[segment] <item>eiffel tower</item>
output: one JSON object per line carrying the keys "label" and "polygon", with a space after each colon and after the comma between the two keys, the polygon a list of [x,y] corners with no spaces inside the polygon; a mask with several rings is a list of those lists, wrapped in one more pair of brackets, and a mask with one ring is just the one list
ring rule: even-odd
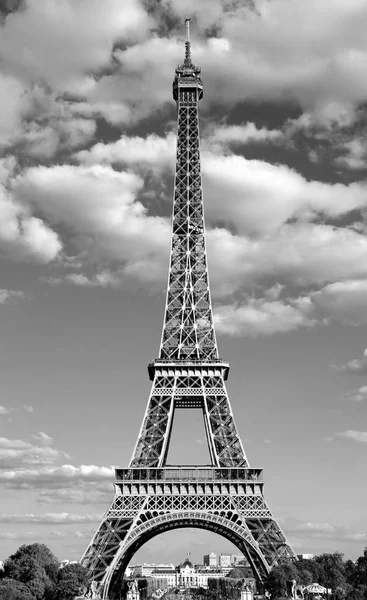
{"label": "eiffel tower", "polygon": [[[190,19],[186,19],[185,61],[176,68],[173,86],[173,96],[178,108],[177,152],[169,275],[164,322],[159,355],[148,367],[152,387],[143,421],[129,467],[115,469],[115,497],[80,561],[88,569],[102,599],[118,597],[124,572],[130,560],[140,547],[156,535],[176,528],[193,527],[216,532],[234,544],[247,558],[258,581],[262,582],[273,566],[288,558],[295,558],[295,554],[264,499],[262,469],[250,468],[234,420],[225,385],[229,371],[228,363],[219,358],[213,320],[207,266],[199,143],[198,103],[203,96],[202,72],[191,60]],[[167,466],[167,461],[175,409],[197,409],[202,411],[211,462],[210,466]]]}

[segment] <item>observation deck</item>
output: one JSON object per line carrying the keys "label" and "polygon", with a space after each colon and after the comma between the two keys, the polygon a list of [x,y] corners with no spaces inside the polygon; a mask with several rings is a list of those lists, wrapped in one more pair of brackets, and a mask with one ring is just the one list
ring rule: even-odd
{"label": "observation deck", "polygon": [[[229,501],[229,497],[240,499],[242,504],[253,507],[254,497],[259,509],[267,511],[262,497],[263,481],[263,469],[243,468],[239,467],[227,468],[205,466],[171,466],[151,468],[115,468],[115,487],[117,496],[123,497],[126,506],[130,506],[128,498],[139,497],[143,499],[150,495],[159,498],[165,497],[167,502],[173,502],[172,509],[176,507],[192,506],[196,511],[201,505],[204,498],[206,507],[213,506],[219,506],[223,508]],[[168,498],[179,498],[179,504],[175,501]]]}
{"label": "observation deck", "polygon": [[263,482],[263,470],[250,468],[224,468],[200,466],[169,466],[160,468],[126,468],[122,469],[118,468],[115,471],[115,483],[124,482],[145,482],[147,481],[164,483],[169,482],[192,482],[211,483],[215,482],[219,483],[232,482]]}
{"label": "observation deck", "polygon": [[189,359],[184,360],[180,359],[174,360],[157,358],[148,364],[149,379],[153,382],[155,374],[168,376],[177,374],[177,370],[182,375],[222,375],[225,381],[227,380],[230,368],[229,363],[220,358],[202,359],[201,360]]}

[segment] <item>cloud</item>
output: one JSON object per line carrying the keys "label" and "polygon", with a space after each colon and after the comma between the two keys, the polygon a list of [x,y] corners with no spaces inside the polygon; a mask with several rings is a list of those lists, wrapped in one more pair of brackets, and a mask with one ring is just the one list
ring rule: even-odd
{"label": "cloud", "polygon": [[38,531],[37,532],[31,531],[9,532],[0,532],[0,539],[7,540],[31,540],[33,541],[37,539],[58,539],[66,537],[67,534],[65,532],[53,531],[49,531]]}
{"label": "cloud", "polygon": [[112,501],[113,495],[113,491],[110,478],[109,480],[99,482],[83,481],[73,482],[69,487],[51,488],[40,491],[38,498],[38,503],[64,504],[68,503],[85,505],[88,504],[102,504],[106,507]]}
{"label": "cloud", "polygon": [[76,153],[75,158],[83,164],[122,164],[133,165],[139,168],[151,168],[160,169],[169,165],[173,170],[175,161],[176,136],[170,132],[165,138],[153,134],[149,135],[145,138],[134,136],[130,137],[126,135],[121,136],[118,141],[107,143],[97,143],[88,150],[82,150]]}
{"label": "cloud", "polygon": [[259,299],[247,297],[243,304],[239,305],[225,305],[217,307],[214,314],[215,325],[218,332],[233,335],[271,335],[277,332],[286,332],[303,327],[309,327],[315,324],[316,321],[309,319],[305,313],[298,307],[284,301],[268,301],[265,299]]}
{"label": "cloud", "polygon": [[[348,280],[325,285],[318,290],[293,298],[283,294],[283,287],[274,287],[264,291],[264,297],[258,298],[247,295],[243,296],[240,301],[225,305],[220,305],[215,308],[215,321],[218,332],[233,335],[270,335],[276,332],[284,332],[303,327],[309,327],[321,323],[327,324],[333,320],[342,323],[350,325],[361,325],[367,322],[366,304],[367,300],[367,280]],[[364,358],[362,361],[352,361],[345,366],[334,367],[337,371],[352,372],[364,372],[365,364]]]}
{"label": "cloud", "polygon": [[324,539],[330,541],[340,541],[360,542],[367,539],[367,533],[363,532],[357,532],[352,530],[347,527],[341,525],[333,524],[326,522],[309,522],[299,521],[295,519],[287,518],[283,526],[287,534],[292,537],[301,534],[302,539],[312,540],[315,539]]}
{"label": "cloud", "polygon": [[[0,480],[3,475],[7,479],[8,475],[12,473],[14,468],[21,468],[27,465],[50,465],[63,458],[68,458],[68,455],[51,447],[50,444],[52,440],[46,434],[41,434],[35,439],[39,442],[40,440],[42,445],[38,445],[18,439],[11,439],[3,437],[0,438],[0,468],[6,471],[0,472]],[[47,436],[47,444],[45,439],[44,436]]]}
{"label": "cloud", "polygon": [[103,271],[92,275],[94,276],[89,277],[81,273],[69,273],[61,277],[46,277],[42,279],[49,284],[55,286],[67,283],[80,287],[87,287],[91,288],[96,287],[111,287],[113,288],[122,286],[123,272],[120,278],[115,274],[108,271]]}
{"label": "cloud", "polygon": [[99,522],[101,519],[101,515],[97,514],[90,514],[86,513],[82,514],[72,514],[65,512],[61,513],[50,513],[34,514],[30,513],[18,514],[0,514],[0,523],[13,523],[18,524],[31,523],[48,524],[46,525],[55,524],[74,524],[94,522]]}
{"label": "cloud", "polygon": [[367,384],[366,386],[362,386],[356,390],[350,392],[346,395],[346,399],[351,400],[357,402],[362,402],[367,400]]}
{"label": "cloud", "polygon": [[[229,224],[242,234],[268,235],[274,232],[291,220],[302,222],[312,221],[318,216],[323,215],[334,218],[366,205],[366,187],[364,183],[340,184],[332,184],[315,181],[308,181],[297,172],[284,165],[274,165],[260,160],[248,160],[241,156],[235,155],[224,156],[208,153],[203,155],[202,168],[208,219],[217,220]],[[223,202],[223,198],[229,198],[231,202]]]}
{"label": "cloud", "polygon": [[[48,3],[44,0],[30,0],[22,10],[10,14],[3,23],[0,44],[4,74],[14,82],[7,87],[9,120],[4,119],[5,127],[12,131],[12,120],[18,125],[20,110],[17,105],[23,98],[17,87],[42,84],[58,93],[67,92],[72,95],[75,113],[90,118],[100,115],[114,123],[130,124],[171,102],[169,90],[175,65],[183,58],[183,14],[187,9],[172,1],[149,7],[149,13],[138,0],[125,0],[123,7],[118,0],[106,0],[102,14],[98,0],[92,0],[86,5],[66,0],[62,3]],[[190,2],[192,16],[195,21],[193,49],[194,59],[204,68],[206,87],[206,102],[235,104],[243,100],[288,100],[299,103],[305,110],[327,121],[343,121],[366,97],[366,60],[367,47],[364,34],[367,17],[365,5],[357,1],[346,8],[341,1],[325,0],[322,8],[315,2],[257,2],[255,11],[252,2],[240,6],[212,0],[209,9],[207,2]],[[206,36],[214,28],[217,37]],[[20,49],[27,46],[26,56]],[[167,21],[171,29],[167,33]],[[284,22],[289,23],[286,32]]]}
{"label": "cloud", "polygon": [[[288,167],[270,164],[263,161],[247,160],[242,156],[218,154],[207,148],[202,159],[206,213],[208,224],[214,227],[218,222],[227,224],[235,233],[219,227],[207,231],[209,261],[214,293],[224,294],[270,276],[299,285],[328,282],[367,276],[367,242],[362,227],[337,227],[329,223],[316,222],[318,218],[336,219],[364,206],[366,201],[366,190],[363,182],[347,185],[310,182]],[[162,169],[173,165],[171,158],[173,138],[170,133],[165,139],[154,136],[128,138],[124,136],[118,141],[111,144],[98,144],[87,151],[83,151],[76,156],[90,166],[99,161],[123,163],[137,169],[141,178],[152,170],[157,174]],[[165,282],[164,271],[167,260],[160,251],[155,256],[155,268]],[[89,278],[82,283],[91,286],[99,282]],[[140,276],[139,269],[131,269],[131,275]]]}
{"label": "cloud", "polygon": [[20,408],[8,407],[0,406],[0,416],[3,415],[7,414],[12,413],[23,410],[28,413],[32,413],[34,410],[32,406],[28,405],[24,405],[24,406]]}
{"label": "cloud", "polygon": [[[211,3],[207,16],[203,17],[203,2],[195,3],[190,14],[198,19],[198,27],[194,34],[194,60],[203,67],[209,102],[236,103],[241,99],[264,100],[289,100],[299,102],[304,109],[317,113],[320,119],[343,119],[346,112],[351,112],[366,97],[365,68],[366,44],[363,30],[367,19],[365,4],[357,2],[346,10],[342,3],[326,0],[321,7],[314,2],[304,3],[300,0],[290,3],[277,0],[271,3],[256,2],[256,11],[251,9],[250,3],[246,6],[226,6],[218,1]],[[166,91],[171,81],[173,68],[183,55],[182,30],[181,25],[178,40],[174,29],[169,37],[151,37],[123,50],[118,50],[113,54],[120,65],[119,72],[101,78],[93,87],[93,99],[126,100],[143,114],[158,107],[169,99]],[[162,20],[162,28],[168,13],[173,23],[172,14],[183,20],[183,9],[175,2],[156,9],[154,17]],[[217,36],[205,39],[205,31],[216,28]],[[285,32],[284,21],[289,25]],[[124,88],[122,81],[128,82]]]}
{"label": "cloud", "polygon": [[282,131],[278,130],[270,130],[264,127],[258,128],[256,124],[252,122],[247,122],[249,123],[238,125],[223,125],[218,127],[214,127],[211,132],[206,132],[209,144],[218,144],[219,146],[248,144],[249,143],[265,143],[278,142],[283,139],[284,135]]}
{"label": "cloud", "polygon": [[333,369],[339,372],[344,372],[349,374],[353,374],[362,375],[367,374],[367,348],[364,353],[362,358],[353,359],[344,365],[332,366]]}
{"label": "cloud", "polygon": [[56,257],[61,249],[61,243],[57,234],[52,230],[38,217],[33,216],[26,207],[14,199],[9,189],[16,166],[15,157],[8,157],[0,160],[0,248],[5,255],[16,260],[25,260],[30,259],[41,262],[48,262]]}
{"label": "cloud", "polygon": [[92,139],[96,131],[96,122],[91,119],[83,119],[69,118],[64,116],[63,120],[56,114],[48,116],[43,116],[41,122],[34,120],[27,124],[20,133],[13,141],[17,151],[32,157],[36,157],[40,159],[51,158],[59,151],[74,149],[85,144]]}
{"label": "cloud", "polygon": [[341,432],[335,435],[337,435],[337,437],[354,440],[354,441],[362,443],[367,443],[367,432],[362,431],[350,430],[346,430],[348,431]]}
{"label": "cloud", "polygon": [[82,481],[93,482],[97,482],[107,480],[112,483],[114,476],[114,469],[111,467],[101,467],[93,465],[88,465],[74,466],[70,464],[66,464],[58,466],[40,466],[37,468],[18,468],[15,470],[5,470],[0,473],[0,481],[13,488],[18,488],[22,489],[35,488],[37,489],[46,488],[62,489],[66,486],[72,486]]}
{"label": "cloud", "polygon": [[2,108],[0,116],[0,147],[8,145],[21,130],[22,116],[26,108],[25,87],[16,79],[9,75],[0,74],[0,96],[2,100]]}
{"label": "cloud", "polygon": [[366,169],[367,167],[367,145],[365,139],[361,137],[356,137],[351,140],[345,141],[341,148],[344,152],[342,156],[337,157],[335,161],[336,164],[351,170]]}
{"label": "cloud", "polygon": [[[367,273],[363,257],[367,255],[367,240],[365,236],[350,229],[346,229],[320,224],[288,224],[272,234],[259,239],[248,236],[235,235],[224,228],[216,228],[207,232],[208,257],[211,281],[215,293],[227,294],[241,288],[253,289],[254,283],[260,284],[266,282],[297,285],[296,286],[318,285],[332,281],[361,277],[366,277]],[[318,299],[319,305],[327,303],[326,295],[330,296],[333,288]]]}
{"label": "cloud", "polygon": [[23,298],[24,296],[23,292],[19,291],[10,290],[4,289],[0,289],[0,304],[4,304],[6,302],[11,299],[18,298]]}
{"label": "cloud", "polygon": [[[260,160],[249,160],[242,156],[233,154],[223,154],[219,142],[223,144],[235,140],[246,139],[257,129],[251,122],[246,126],[214,127],[207,132],[208,137],[204,139],[204,149],[202,153],[202,167],[206,212],[209,222],[223,222],[231,225],[241,234],[255,234],[259,236],[271,234],[290,221],[309,222],[320,216],[334,219],[357,209],[365,207],[367,188],[364,182],[355,182],[348,185],[337,183],[325,183],[318,181],[309,181],[294,170],[284,165],[276,165]],[[170,132],[165,138],[152,134],[145,138],[122,136],[118,141],[110,143],[98,143],[88,150],[83,150],[75,155],[78,160],[85,164],[113,163],[130,165],[140,172],[152,170],[159,173],[162,169],[168,167],[173,171],[174,159],[175,136]],[[230,202],[223,202],[223,198],[229,198]]]}
{"label": "cloud", "polygon": [[91,263],[102,260],[125,262],[125,271],[134,270],[141,259],[152,260],[159,254],[167,255],[169,246],[169,225],[165,218],[150,216],[140,202],[135,200],[143,185],[143,181],[138,175],[127,172],[118,172],[107,166],[97,166],[79,167],[68,165],[49,167],[33,167],[16,179],[13,188],[14,197],[23,203],[42,213],[53,226],[66,226],[72,234],[72,250],[82,253],[88,252],[88,258]]}
{"label": "cloud", "polygon": [[327,285],[320,290],[312,294],[312,299],[316,306],[324,310],[331,317],[343,323],[351,325],[358,325],[367,323],[367,280],[350,280],[346,281],[332,283]]}
{"label": "cloud", "polygon": [[44,432],[40,432],[38,433],[33,435],[33,438],[38,442],[45,446],[49,446],[52,445],[53,441],[53,438],[46,433]]}
{"label": "cloud", "polygon": [[[87,3],[75,3],[71,0],[50,3],[46,0],[30,0],[24,9],[9,16],[2,27],[2,33],[0,41],[0,48],[3,70],[12,72],[20,79],[26,82],[44,81],[56,89],[73,93],[81,93],[93,85],[93,77],[88,73],[110,66],[111,54],[115,41],[134,42],[146,34],[150,26],[150,19],[138,0],[125,0],[123,8],[118,0],[105,0],[102,11],[99,0],[92,0]],[[27,47],[27,53],[22,52],[23,47]]]}

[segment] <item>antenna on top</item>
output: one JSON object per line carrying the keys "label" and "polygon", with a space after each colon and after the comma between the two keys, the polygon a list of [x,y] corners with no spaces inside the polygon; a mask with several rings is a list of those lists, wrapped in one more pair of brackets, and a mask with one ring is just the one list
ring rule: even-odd
{"label": "antenna on top", "polygon": [[185,53],[185,64],[191,64],[191,54],[190,33],[190,23],[191,19],[190,18],[186,18],[185,20],[186,32]]}

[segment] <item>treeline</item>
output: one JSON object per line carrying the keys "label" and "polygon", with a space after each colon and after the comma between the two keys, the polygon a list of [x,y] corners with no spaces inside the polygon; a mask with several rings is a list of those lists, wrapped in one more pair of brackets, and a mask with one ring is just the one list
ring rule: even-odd
{"label": "treeline", "polygon": [[290,597],[292,579],[296,580],[297,584],[307,586],[315,582],[330,590],[329,598],[333,600],[367,600],[367,548],[365,548],[363,555],[358,558],[356,562],[350,560],[344,561],[343,554],[339,553],[317,555],[312,559],[285,563],[272,569],[265,583],[265,587],[271,594],[273,598]]}
{"label": "treeline", "polygon": [[[292,583],[295,579],[297,585],[307,586],[313,583],[318,583],[329,591],[327,600],[367,600],[367,547],[363,554],[354,562],[350,560],[344,561],[342,553],[323,554],[308,560],[289,561],[273,568],[263,585],[257,587],[257,594],[263,595],[265,591],[270,593],[272,599],[291,597]],[[251,578],[251,572],[245,568],[239,568],[231,571],[228,577],[208,580],[208,590],[201,590],[201,596],[206,600],[239,600],[243,581]],[[313,600],[313,595],[305,594],[305,600]]]}
{"label": "treeline", "polygon": [[4,562],[4,568],[0,573],[0,600],[71,600],[87,587],[88,575],[86,569],[77,563],[60,567],[60,563],[46,545],[36,543],[29,545],[23,545]]}
{"label": "treeline", "polygon": [[213,599],[222,598],[226,600],[236,600],[240,598],[240,594],[242,586],[242,579],[238,579],[229,577],[219,578],[220,579],[208,578],[208,592],[207,596]]}

